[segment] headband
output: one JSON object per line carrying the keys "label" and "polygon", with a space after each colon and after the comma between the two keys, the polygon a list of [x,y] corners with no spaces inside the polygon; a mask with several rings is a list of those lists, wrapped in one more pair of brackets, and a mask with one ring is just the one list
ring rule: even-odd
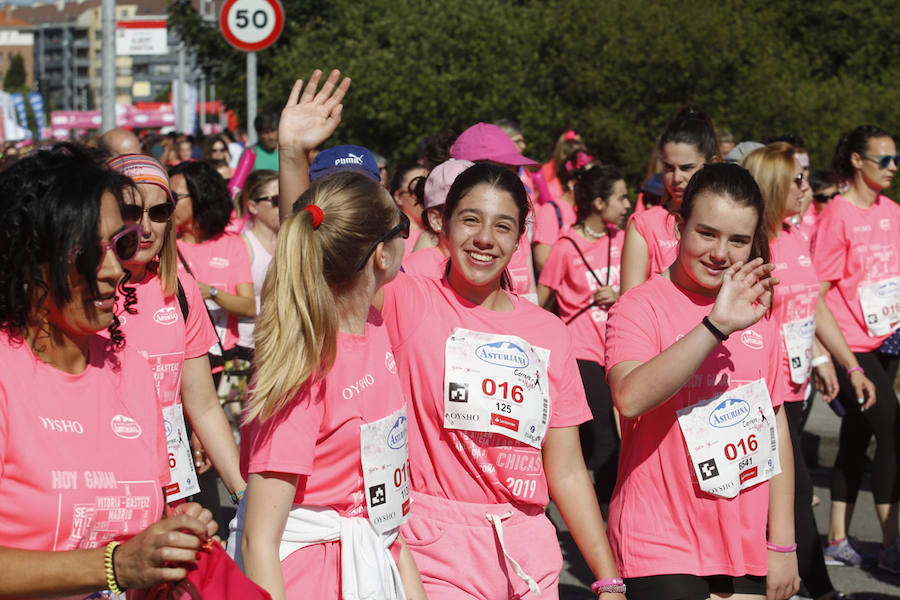
{"label": "headband", "polygon": [[155,185],[163,189],[169,198],[173,198],[169,185],[168,175],[162,165],[151,156],[138,154],[125,154],[114,158],[108,161],[106,166],[128,177],[136,184],[150,184]]}

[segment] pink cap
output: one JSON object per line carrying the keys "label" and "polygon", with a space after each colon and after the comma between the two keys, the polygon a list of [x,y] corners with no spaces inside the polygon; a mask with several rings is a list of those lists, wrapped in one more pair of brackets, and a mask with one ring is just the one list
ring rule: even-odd
{"label": "pink cap", "polygon": [[424,192],[424,207],[427,209],[445,204],[447,195],[450,188],[458,175],[475,164],[467,160],[459,160],[451,159],[436,166],[429,174],[425,183]]}
{"label": "pink cap", "polygon": [[452,158],[460,160],[479,161],[488,161],[504,165],[521,166],[538,166],[537,162],[520,154],[509,136],[498,126],[485,123],[477,123],[464,131],[456,140],[449,150]]}

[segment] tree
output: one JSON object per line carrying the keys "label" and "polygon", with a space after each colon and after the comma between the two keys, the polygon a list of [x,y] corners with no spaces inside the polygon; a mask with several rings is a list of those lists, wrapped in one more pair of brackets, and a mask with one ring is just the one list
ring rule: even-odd
{"label": "tree", "polygon": [[26,89],[26,74],[23,57],[20,53],[16,53],[10,60],[9,66],[3,78],[3,89],[9,92],[20,92]]}

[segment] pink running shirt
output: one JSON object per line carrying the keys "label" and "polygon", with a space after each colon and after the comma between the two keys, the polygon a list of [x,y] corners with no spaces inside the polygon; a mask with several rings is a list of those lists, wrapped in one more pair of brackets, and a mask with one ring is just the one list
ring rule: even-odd
{"label": "pink running shirt", "polygon": [[[240,235],[226,233],[197,244],[191,244],[178,240],[177,245],[179,251],[186,261],[195,280],[217,288],[231,294],[235,294],[237,285],[243,283],[253,284],[249,254],[246,246]],[[223,349],[228,350],[234,347],[239,338],[237,317],[227,314],[227,312],[211,299],[206,302],[221,340]],[[185,270],[183,264],[179,260],[179,271]]]}
{"label": "pink running shirt", "polygon": [[[540,244],[554,245],[564,230],[573,225],[578,218],[574,207],[560,198],[553,203],[547,202],[537,209],[534,233],[534,244]],[[559,209],[559,215],[554,207],[554,203]],[[560,227],[560,218],[563,223]]]}
{"label": "pink running shirt", "polygon": [[[718,345],[683,388],[663,404],[635,419],[622,418],[622,444],[618,479],[610,507],[608,536],[622,577],[639,577],[663,574],[722,575],[767,574],[766,528],[768,507],[768,486],[767,482],[740,492],[733,500],[700,492],[676,415],[676,410],[764,377],[772,393],[772,373],[780,364],[779,342],[773,321],[766,317],[752,327],[732,334],[727,341]],[[607,327],[607,372],[623,361],[647,362],[697,326],[711,310],[715,299],[688,293],[661,276],[656,276],[629,291],[613,305]]]}
{"label": "pink running shirt", "polygon": [[262,424],[257,420],[244,427],[241,448],[241,469],[243,474],[269,471],[307,476],[305,491],[298,489],[293,503],[308,506],[329,507],[346,517],[367,517],[364,493],[360,443],[360,426],[384,418],[404,406],[404,396],[384,323],[379,313],[373,307],[369,314],[365,335],[359,337],[339,331],[337,356],[333,367],[322,382],[305,384],[288,406]]}
{"label": "pink running shirt", "polygon": [[782,347],[782,360],[776,376],[775,395],[780,395],[781,401],[786,402],[800,401],[804,399],[805,384],[796,384],[791,381],[789,358],[785,345],[783,325],[788,322],[813,318],[817,307],[819,292],[818,278],[812,260],[808,242],[800,229],[786,226],[779,237],[770,239],[771,262],[777,266],[774,274],[780,281],[774,295],[774,304],[772,312],[776,322],[779,341]]}
{"label": "pink running shirt", "polygon": [[43,551],[61,551],[101,547],[112,540],[127,540],[161,518],[163,507],[162,487],[169,479],[163,424],[153,379],[144,359],[129,349],[114,353],[105,337],[93,336],[90,341],[90,362],[83,372],[72,375],[56,369],[37,359],[27,344],[10,343],[4,335],[0,344],[0,504],[0,546]]}
{"label": "pink running shirt", "polygon": [[470,303],[457,295],[445,281],[401,274],[385,287],[383,314],[397,359],[401,380],[410,403],[409,415],[411,480],[414,491],[442,498],[478,503],[512,503],[543,506],[549,501],[540,450],[499,434],[443,429],[445,342],[455,328],[518,336],[534,346],[551,350],[548,372],[551,403],[549,427],[576,426],[591,419],[573,350],[571,336],[558,318],[518,296],[510,296],[515,308],[508,312],[493,311]]}
{"label": "pink running shirt", "polygon": [[[620,268],[624,234],[621,230],[610,228],[613,238],[608,235],[594,241],[588,241],[576,231],[569,229],[553,246],[540,276],[540,283],[555,291],[560,319],[568,326],[574,340],[574,354],[577,359],[590,360],[601,365],[605,364],[605,332],[609,309],[595,305],[568,323],[570,319],[593,301],[593,293],[601,287],[591,270],[605,286],[607,282],[618,291],[620,284]],[[591,268],[589,269],[585,264],[570,240],[575,240]]]}
{"label": "pink running shirt", "polygon": [[425,247],[404,257],[402,265],[403,271],[411,275],[430,277],[440,279],[444,274],[448,259],[443,255],[437,247]]}
{"label": "pink running shirt", "polygon": [[855,352],[867,352],[878,348],[888,335],[869,337],[859,300],[859,286],[884,280],[900,275],[900,207],[885,195],[880,195],[869,209],[858,207],[839,194],[831,200],[819,215],[817,230],[812,246],[815,265],[820,280],[835,283],[826,294],[826,302],[834,315],[849,346]]}
{"label": "pink running shirt", "polygon": [[203,303],[203,299],[193,277],[182,271],[178,273],[188,304],[188,320],[186,324],[177,294],[167,298],[163,295],[160,278],[149,271],[141,282],[126,285],[135,288],[137,303],[134,307],[138,312],[132,315],[124,311],[124,299],[120,297],[117,302],[117,313],[121,322],[121,327],[130,348],[135,349],[149,364],[155,381],[161,404],[164,408],[180,402],[181,378],[184,360],[204,356],[216,341],[215,333]]}
{"label": "pink running shirt", "polygon": [[507,268],[512,284],[512,291],[517,294],[523,295],[531,293],[531,286],[534,280],[533,271],[529,260],[531,256],[531,247],[528,238],[527,229],[521,237],[517,248],[509,262]]}
{"label": "pink running shirt", "polygon": [[678,253],[678,243],[675,233],[675,218],[664,206],[653,206],[643,211],[634,213],[630,219],[638,233],[643,237],[647,245],[649,259],[647,277],[665,271],[676,260]]}

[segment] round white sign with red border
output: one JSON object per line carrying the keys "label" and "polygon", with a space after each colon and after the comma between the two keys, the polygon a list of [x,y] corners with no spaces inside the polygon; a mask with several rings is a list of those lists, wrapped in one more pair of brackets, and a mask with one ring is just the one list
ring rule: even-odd
{"label": "round white sign with red border", "polygon": [[248,52],[255,52],[267,48],[277,40],[283,30],[285,18],[284,10],[280,0],[226,0],[221,9],[219,21],[222,32],[226,40],[233,46],[240,50]]}

